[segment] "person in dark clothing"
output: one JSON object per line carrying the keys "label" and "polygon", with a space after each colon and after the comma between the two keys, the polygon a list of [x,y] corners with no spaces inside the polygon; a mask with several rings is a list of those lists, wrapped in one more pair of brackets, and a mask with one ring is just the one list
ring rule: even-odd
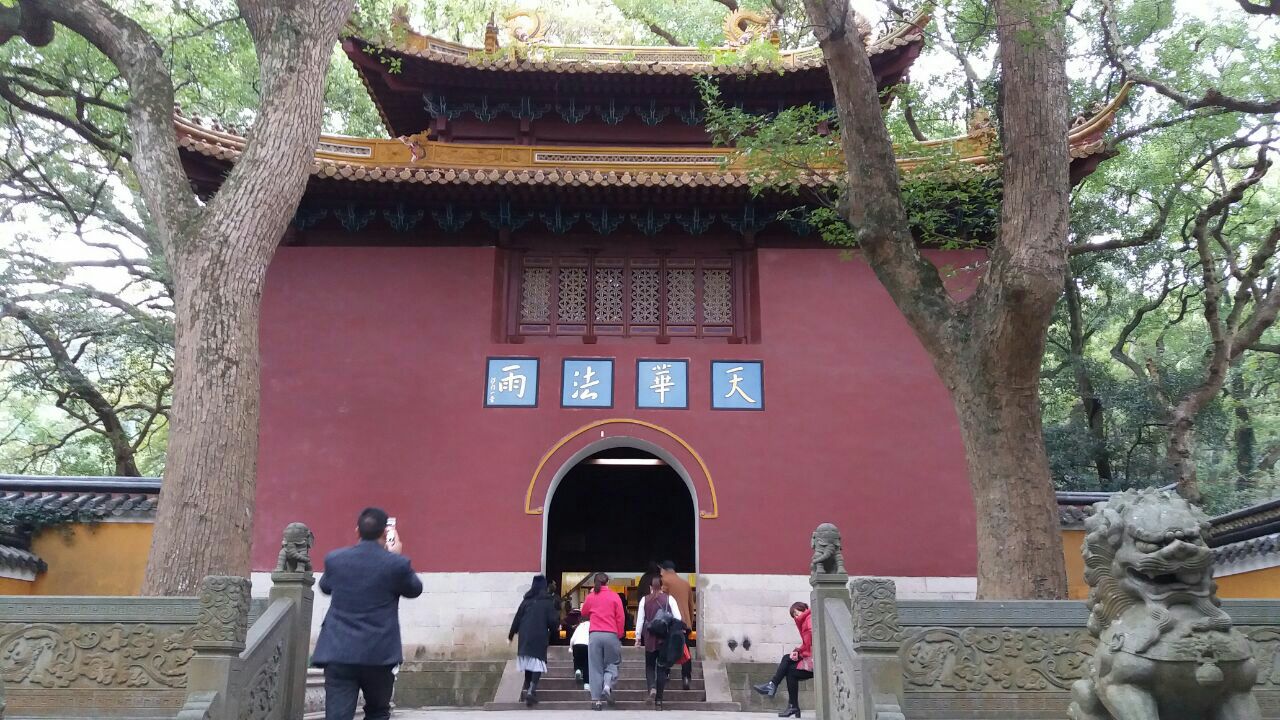
{"label": "person in dark clothing", "polygon": [[798,706],[798,687],[801,680],[813,679],[812,636],[812,626],[809,606],[801,601],[791,604],[790,612],[801,637],[801,644],[782,658],[772,680],[767,683],[753,686],[756,692],[771,697],[775,695],[779,684],[785,679],[788,693],[788,707],[777,715],[781,717],[801,717],[801,712]]}
{"label": "person in dark clothing", "polygon": [[637,586],[641,594],[647,594],[651,585],[652,578],[656,576],[661,577],[661,567],[655,562],[648,563],[646,572],[642,575]]}
{"label": "person in dark clothing", "polygon": [[669,601],[670,612],[659,611],[653,614],[653,619],[645,625],[646,634],[654,636],[659,640],[654,658],[656,674],[656,686],[654,700],[655,710],[662,710],[665,686],[671,669],[678,664],[688,664],[686,637],[686,626],[677,614],[678,604]]}
{"label": "person in dark clothing", "polygon": [[525,675],[521,698],[530,707],[537,703],[536,689],[542,675],[548,669],[546,664],[550,633],[558,628],[559,616],[555,606],[555,599],[548,591],[546,577],[537,574],[533,579],[530,589],[526,592],[513,620],[509,633],[509,641],[518,634],[520,638],[517,653],[517,666]]}
{"label": "person in dark clothing", "polygon": [[[693,631],[695,623],[692,605],[693,591],[688,581],[675,572],[675,565],[673,561],[667,560],[660,565],[659,571],[662,579],[663,589],[679,607],[681,620],[685,623],[686,632]],[[691,685],[692,671],[692,662],[682,665],[682,672],[683,688],[688,691]]]}
{"label": "person in dark clothing", "polygon": [[[659,658],[661,646],[671,637],[673,625],[677,625],[681,620],[678,606],[662,590],[662,581],[660,575],[653,575],[651,579],[649,594],[641,599],[637,615],[639,629],[636,643],[645,649],[646,686],[657,707],[661,708],[663,693],[671,663],[667,664],[665,668],[659,668]],[[655,619],[665,616],[669,618],[668,622],[660,627]]]}
{"label": "person in dark clothing", "polygon": [[359,516],[357,528],[360,541],[357,545],[333,551],[326,556],[319,585],[321,592],[332,597],[312,658],[312,664],[324,668],[326,697],[325,708],[326,720],[353,720],[359,692],[365,696],[365,720],[385,720],[389,717],[395,667],[403,661],[398,612],[399,598],[416,598],[424,589],[408,559],[400,556],[400,537],[387,538],[387,513],[379,508],[366,508]]}

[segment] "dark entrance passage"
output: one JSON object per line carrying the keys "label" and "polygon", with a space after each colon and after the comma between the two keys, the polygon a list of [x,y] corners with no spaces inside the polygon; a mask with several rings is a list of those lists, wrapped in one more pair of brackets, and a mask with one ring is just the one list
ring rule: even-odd
{"label": "dark entrance passage", "polygon": [[[608,572],[617,586],[627,585],[628,612],[633,612],[640,593],[636,584],[652,563],[670,559],[682,575],[695,570],[695,520],[693,499],[682,477],[661,459],[634,448],[611,448],[584,459],[564,476],[555,490],[549,506],[546,545],[547,577],[561,584],[561,594],[567,594],[586,573]],[[571,593],[574,606],[578,605],[579,593]]]}

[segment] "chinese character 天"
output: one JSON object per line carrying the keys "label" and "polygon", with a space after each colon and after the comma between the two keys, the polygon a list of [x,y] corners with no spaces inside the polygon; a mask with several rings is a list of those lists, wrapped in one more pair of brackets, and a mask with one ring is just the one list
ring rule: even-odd
{"label": "chinese character \u5929", "polygon": [[711,362],[712,389],[712,408],[719,410],[764,410],[763,362],[754,360],[735,361],[725,360],[719,360]]}

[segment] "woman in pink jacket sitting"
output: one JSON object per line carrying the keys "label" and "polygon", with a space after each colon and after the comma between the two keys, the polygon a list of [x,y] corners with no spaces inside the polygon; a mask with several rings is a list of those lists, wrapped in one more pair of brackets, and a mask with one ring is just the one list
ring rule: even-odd
{"label": "woman in pink jacket sitting", "polygon": [[782,658],[772,680],[767,683],[753,686],[754,691],[771,698],[776,694],[779,683],[785,678],[788,694],[788,707],[777,715],[781,717],[802,717],[798,704],[798,687],[801,680],[813,679],[812,638],[812,626],[809,606],[803,602],[795,602],[790,607],[790,613],[801,636],[801,644]]}

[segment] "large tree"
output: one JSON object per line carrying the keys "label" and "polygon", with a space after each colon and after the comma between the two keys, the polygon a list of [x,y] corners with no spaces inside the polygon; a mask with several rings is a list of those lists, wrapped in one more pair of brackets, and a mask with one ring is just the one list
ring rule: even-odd
{"label": "large tree", "polygon": [[1067,143],[1069,102],[1064,49],[1064,23],[1059,4],[1048,0],[998,0],[994,3],[1001,84],[1002,205],[998,228],[983,271],[971,294],[960,300],[949,294],[937,267],[922,256],[910,228],[891,142],[865,47],[848,0],[804,0],[830,72],[841,129],[841,145],[848,174],[848,198],[842,210],[862,254],[922,342],[953,399],[965,445],[968,470],[978,512],[978,596],[982,598],[1064,598],[1066,581],[1054,495],[1041,429],[1038,383],[1047,329],[1065,280],[1068,264],[1069,157]]}
{"label": "large tree", "polygon": [[[127,125],[131,151],[130,165],[172,279],[175,320],[175,376],[165,483],[143,590],[147,594],[190,594],[205,574],[247,574],[256,467],[259,396],[258,322],[261,293],[269,261],[303,193],[320,130],[325,78],[337,34],[349,17],[354,0],[241,0],[237,5],[256,52],[258,84],[263,101],[253,120],[247,147],[215,195],[202,201],[192,193],[179,158],[173,124],[174,85],[163,48],[137,21],[99,0],[22,0],[0,10],[0,39],[18,35],[37,47],[49,43],[57,25],[84,38],[113,64],[128,90]],[[94,130],[75,115],[54,119],[73,129]]]}

